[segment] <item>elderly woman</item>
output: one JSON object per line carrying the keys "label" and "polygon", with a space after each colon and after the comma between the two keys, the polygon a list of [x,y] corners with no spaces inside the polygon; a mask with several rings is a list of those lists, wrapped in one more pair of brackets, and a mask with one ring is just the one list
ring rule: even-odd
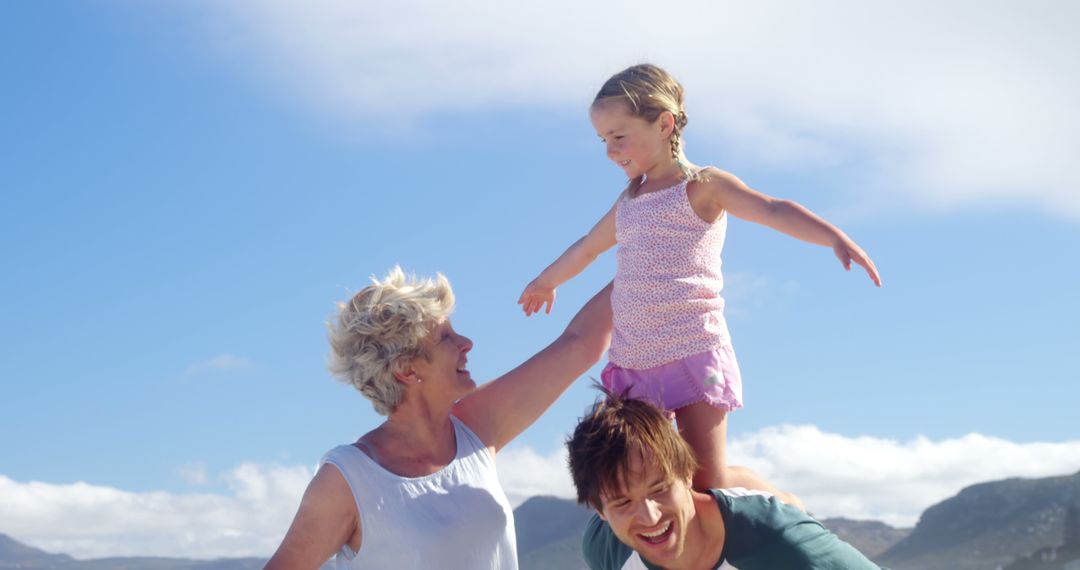
{"label": "elderly woman", "polygon": [[266,568],[317,568],[335,553],[335,568],[517,569],[516,550],[512,509],[496,477],[495,455],[542,414],[571,383],[604,355],[610,334],[610,285],[586,304],[558,339],[515,369],[478,388],[466,366],[472,342],[452,328],[449,318],[455,300],[448,281],[440,274],[436,280],[408,278],[396,267],[385,280],[374,282],[341,307],[339,318],[330,328],[331,370],[373,402],[376,411],[388,417],[383,423],[351,444],[328,451],[305,493],[293,523]]}

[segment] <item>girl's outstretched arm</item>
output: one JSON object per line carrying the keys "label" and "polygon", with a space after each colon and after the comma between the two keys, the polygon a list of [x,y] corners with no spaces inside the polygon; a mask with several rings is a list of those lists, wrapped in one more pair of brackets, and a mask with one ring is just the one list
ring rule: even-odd
{"label": "girl's outstretched arm", "polygon": [[736,217],[765,225],[804,241],[832,248],[844,267],[849,271],[853,262],[864,268],[873,282],[880,288],[882,282],[876,266],[863,249],[838,228],[798,203],[788,200],[778,199],[753,190],[732,174],[714,169],[709,169],[708,180],[703,183],[703,188],[713,207],[719,210],[726,210]]}
{"label": "girl's outstretched arm", "polygon": [[536,313],[546,306],[545,314],[549,314],[554,303],[556,288],[580,273],[600,255],[615,245],[615,214],[618,201],[587,234],[575,242],[557,259],[528,284],[518,301],[527,317]]}

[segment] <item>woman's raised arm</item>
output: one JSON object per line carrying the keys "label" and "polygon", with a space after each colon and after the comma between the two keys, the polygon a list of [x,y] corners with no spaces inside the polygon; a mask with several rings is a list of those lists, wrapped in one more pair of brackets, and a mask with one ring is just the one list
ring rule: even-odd
{"label": "woman's raised arm", "polygon": [[589,301],[575,316],[561,335],[551,344],[519,366],[498,378],[481,386],[455,405],[454,413],[472,429],[488,447],[497,452],[539,418],[570,385],[602,357],[609,343],[612,326],[612,316],[610,296],[613,285],[609,284]]}

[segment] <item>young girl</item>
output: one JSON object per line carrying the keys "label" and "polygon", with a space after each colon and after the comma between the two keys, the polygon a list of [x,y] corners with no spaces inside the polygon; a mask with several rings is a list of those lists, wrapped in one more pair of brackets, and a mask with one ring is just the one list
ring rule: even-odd
{"label": "young girl", "polygon": [[725,464],[727,413],[742,406],[741,378],[723,313],[721,254],[729,214],[779,230],[798,239],[832,248],[846,270],[853,262],[863,267],[877,286],[882,285],[877,270],[865,252],[842,231],[795,202],[773,198],[750,188],[733,175],[713,167],[695,167],[682,152],[682,131],[687,123],[681,84],[655,65],[635,65],[611,77],[601,88],[590,108],[590,120],[607,149],[607,154],[631,179],[612,207],[597,224],[527,286],[518,301],[526,315],[553,308],[556,288],[582,271],[603,252],[618,243],[617,268],[612,296],[614,333],[602,382],[606,388],[618,393],[628,389],[632,397],[650,400],[673,414],[681,433],[696,453],[702,467],[693,478],[695,489],[741,487],[767,491],[801,507],[796,496],[781,493],[750,470]]}

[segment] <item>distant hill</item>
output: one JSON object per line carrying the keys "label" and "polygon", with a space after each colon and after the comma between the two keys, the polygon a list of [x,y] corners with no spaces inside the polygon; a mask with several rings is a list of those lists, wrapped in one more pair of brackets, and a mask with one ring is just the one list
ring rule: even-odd
{"label": "distant hill", "polygon": [[869,558],[875,559],[909,535],[912,529],[898,529],[881,522],[875,521],[854,520],[843,518],[820,519],[823,525],[843,540],[856,548]]}
{"label": "distant hill", "polygon": [[1003,567],[1044,547],[1062,544],[1066,509],[1080,502],[1080,473],[1074,475],[1037,479],[1010,479],[974,485],[963,489],[956,496],[928,508],[910,534],[883,554],[877,561],[898,570],[971,570]]}
{"label": "distant hill", "polygon": [[1066,510],[1064,522],[1064,533],[1063,540],[1059,543],[1052,544],[1028,555],[1020,558],[1004,568],[1004,570],[1080,570],[1080,503],[1075,503]]}
{"label": "distant hill", "polygon": [[195,570],[251,570],[262,569],[267,559],[247,558],[205,560],[153,557],[122,557],[85,560],[77,560],[65,554],[52,554],[23,544],[4,534],[0,534],[0,569],[5,570]]}
{"label": "distant hill", "polygon": [[1027,556],[1022,557],[1002,569],[1004,570],[1066,570],[1066,563],[1072,569],[1080,568],[1080,546],[1070,546],[1066,547],[1049,547],[1041,549]]}
{"label": "distant hill", "polygon": [[0,569],[16,568],[25,569],[41,569],[58,568],[75,560],[69,556],[60,554],[51,554],[39,549],[28,546],[17,541],[4,534],[0,534]]}
{"label": "distant hill", "polygon": [[593,511],[580,506],[574,501],[545,496],[529,498],[514,511],[520,565],[522,570],[571,570],[586,569],[581,550],[581,536]]}

